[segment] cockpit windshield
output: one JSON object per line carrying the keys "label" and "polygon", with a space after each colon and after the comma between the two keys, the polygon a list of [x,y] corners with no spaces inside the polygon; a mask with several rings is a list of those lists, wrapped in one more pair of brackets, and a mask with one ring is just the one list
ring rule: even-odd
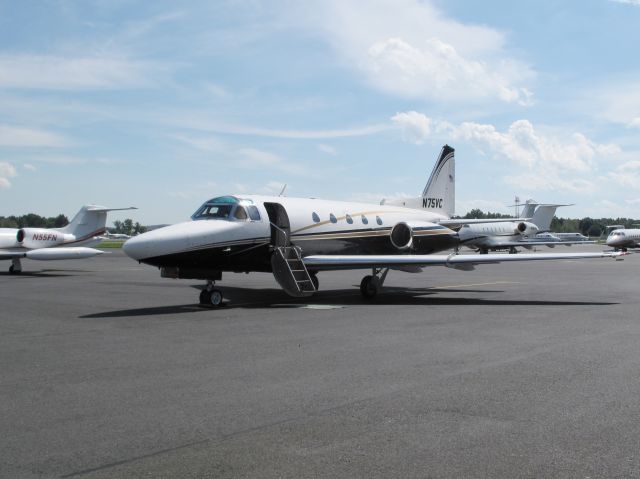
{"label": "cockpit windshield", "polygon": [[621,231],[613,231],[610,235],[610,237],[624,237],[625,235],[625,233]]}
{"label": "cockpit windshield", "polygon": [[240,221],[260,221],[260,215],[257,207],[253,205],[251,200],[242,200],[232,196],[223,196],[214,198],[205,202],[191,217],[194,220],[222,219]]}

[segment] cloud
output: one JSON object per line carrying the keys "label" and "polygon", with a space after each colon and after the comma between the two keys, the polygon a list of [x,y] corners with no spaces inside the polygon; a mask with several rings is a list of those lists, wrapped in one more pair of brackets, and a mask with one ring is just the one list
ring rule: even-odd
{"label": "cloud", "polygon": [[9,179],[17,175],[15,167],[11,164],[7,162],[0,162],[0,188],[7,188],[11,186]]}
{"label": "cloud", "polygon": [[619,165],[612,171],[607,174],[608,178],[620,186],[629,188],[640,189],[640,160],[631,160]]}
{"label": "cloud", "polygon": [[337,151],[333,146],[325,144],[318,144],[317,146],[318,150],[322,152],[330,155],[333,156],[337,155]]}
{"label": "cloud", "polygon": [[157,82],[157,78],[168,70],[168,66],[156,62],[132,60],[127,58],[111,57],[80,57],[72,58],[50,55],[18,54],[0,54],[0,88],[11,89],[66,90],[98,90],[121,89],[147,87]]}
{"label": "cloud", "polygon": [[577,175],[584,174],[592,177],[600,162],[608,160],[622,152],[615,144],[598,144],[579,132],[560,138],[539,132],[530,121],[524,119],[513,122],[506,131],[500,131],[494,125],[471,122],[463,122],[457,126],[445,121],[429,119],[426,115],[412,111],[397,114],[390,119],[402,129],[405,140],[420,143],[431,137],[445,138],[449,142],[467,142],[483,153],[487,152],[497,157],[510,161],[525,171],[515,175],[508,175],[502,178],[507,184],[521,188],[524,186],[532,190],[566,190],[576,192],[587,192],[596,188],[591,178],[578,178]]}
{"label": "cloud", "polygon": [[640,0],[609,0],[616,3],[628,4],[633,5],[640,6]]}
{"label": "cloud", "polygon": [[0,146],[11,147],[61,147],[70,146],[70,142],[62,136],[43,130],[9,126],[0,124]]}
{"label": "cloud", "polygon": [[293,174],[304,174],[304,169],[303,168],[286,160],[281,156],[261,150],[253,148],[242,148],[237,151],[238,159],[236,164],[246,169],[274,169]]}
{"label": "cloud", "polygon": [[403,138],[408,141],[418,144],[423,143],[426,138],[431,134],[431,119],[425,115],[414,111],[398,113],[391,118],[392,122],[399,126],[401,129]]}
{"label": "cloud", "polygon": [[427,39],[420,47],[411,44],[400,38],[391,38],[374,43],[368,50],[368,58],[360,64],[367,73],[370,81],[381,90],[409,98],[420,98],[454,100],[458,101],[491,98],[496,98],[506,102],[517,102],[523,105],[530,104],[532,94],[525,88],[514,87],[505,72],[495,72],[494,68],[482,62],[468,59],[459,54],[453,45],[443,42],[436,38]]}
{"label": "cloud", "polygon": [[315,14],[311,16],[300,8],[296,20],[304,26],[316,30],[337,52],[347,68],[355,69],[376,89],[404,98],[443,101],[501,101],[526,105],[531,103],[532,94],[525,84],[535,76],[531,68],[523,62],[508,57],[502,46],[506,43],[504,34],[488,27],[465,24],[447,17],[428,0],[381,0],[369,3],[365,9],[360,2],[345,0],[323,0],[314,3]]}
{"label": "cloud", "polygon": [[26,164],[23,164],[23,168],[29,171],[37,171],[37,167],[36,167],[33,165],[28,163],[24,163]]}

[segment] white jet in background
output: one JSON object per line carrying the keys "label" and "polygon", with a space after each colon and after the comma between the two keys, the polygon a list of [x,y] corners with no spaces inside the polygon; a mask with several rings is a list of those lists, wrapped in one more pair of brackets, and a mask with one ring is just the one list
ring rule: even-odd
{"label": "white jet in background", "polygon": [[111,211],[135,209],[135,207],[121,208],[109,208],[93,205],[87,205],[82,207],[73,219],[67,226],[60,228],[39,228],[27,227],[18,229],[14,228],[0,228],[0,259],[13,261],[8,272],[15,275],[22,271],[21,258],[37,260],[55,260],[78,259],[92,257],[103,253],[103,251],[88,247],[98,244],[102,240],[101,236],[105,231],[107,212]]}

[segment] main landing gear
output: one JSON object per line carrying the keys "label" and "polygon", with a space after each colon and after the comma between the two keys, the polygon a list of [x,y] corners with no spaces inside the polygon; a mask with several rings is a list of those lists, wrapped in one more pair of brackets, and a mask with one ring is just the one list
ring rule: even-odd
{"label": "main landing gear", "polygon": [[14,258],[13,260],[12,258],[12,263],[8,270],[10,274],[20,274],[22,271],[21,263],[19,258]]}
{"label": "main landing gear", "polygon": [[373,299],[378,293],[381,290],[389,270],[389,268],[372,268],[372,275],[368,275],[363,278],[360,285],[360,290],[363,297],[367,299]]}
{"label": "main landing gear", "polygon": [[216,308],[222,306],[223,302],[223,296],[222,292],[218,289],[214,288],[215,284],[214,280],[208,280],[205,288],[200,292],[199,299],[200,305],[206,307]]}

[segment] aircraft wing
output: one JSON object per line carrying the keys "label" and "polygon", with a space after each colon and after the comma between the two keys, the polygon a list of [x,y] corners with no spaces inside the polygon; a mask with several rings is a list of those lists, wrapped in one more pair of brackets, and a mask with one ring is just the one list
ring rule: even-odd
{"label": "aircraft wing", "polygon": [[447,227],[454,228],[458,228],[464,225],[469,224],[501,223],[508,222],[519,222],[528,221],[532,218],[496,218],[492,219],[442,219],[435,222],[439,224]]}
{"label": "aircraft wing", "polygon": [[[490,248],[524,247],[539,246],[547,246],[551,247],[558,246],[569,246],[575,244],[595,244],[595,241],[555,241],[533,240],[530,241],[526,240],[513,241],[505,240],[496,240],[491,237],[485,237],[488,241],[483,246]],[[463,242],[462,244],[471,248],[476,247],[473,243],[469,245]]]}
{"label": "aircraft wing", "polygon": [[53,248],[44,248],[28,250],[0,250],[0,260],[5,260],[17,258],[23,258],[46,261],[49,260],[61,260],[86,258],[96,256],[104,253],[103,251],[91,248],[83,247],[55,247]]}
{"label": "aircraft wing", "polygon": [[561,260],[592,259],[609,257],[619,259],[625,253],[606,252],[586,253],[561,253],[517,254],[465,254],[433,255],[313,255],[304,257],[303,260],[306,266],[316,269],[353,268],[389,267],[408,266],[444,266],[462,270],[473,270],[478,264],[495,264],[503,262],[528,261]]}
{"label": "aircraft wing", "polygon": [[6,250],[0,250],[0,260],[6,260],[16,258],[21,258],[25,257],[25,250],[8,250],[4,249]]}

